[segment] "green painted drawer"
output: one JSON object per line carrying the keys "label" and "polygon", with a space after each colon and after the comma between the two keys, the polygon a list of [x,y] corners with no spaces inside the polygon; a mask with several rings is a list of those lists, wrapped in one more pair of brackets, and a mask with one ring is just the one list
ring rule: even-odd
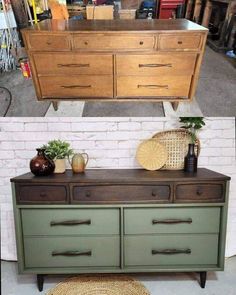
{"label": "green painted drawer", "polygon": [[109,234],[119,234],[119,209],[22,209],[21,212],[22,217],[23,235],[27,236],[46,235],[85,235],[100,234],[104,235]]}
{"label": "green painted drawer", "polygon": [[[55,237],[51,238],[45,237],[29,237],[24,239],[25,266],[26,268],[55,267],[119,267],[120,255],[119,242],[120,240],[118,236],[113,236],[111,237]],[[77,255],[65,256],[61,254],[69,251]],[[84,255],[78,255],[80,253],[84,253]],[[91,255],[87,254],[91,251]]]}
{"label": "green painted drawer", "polygon": [[148,208],[141,209],[135,208],[137,209],[129,208],[125,209],[124,218],[125,216],[125,234],[144,234],[167,233],[219,233],[220,211],[220,207],[213,207],[211,208],[158,208],[154,209]]}
{"label": "green painted drawer", "polygon": [[[125,265],[128,266],[173,266],[180,265],[178,266],[191,265],[217,265],[218,255],[218,234],[207,234],[169,235],[164,235],[151,236],[126,236],[124,241],[125,247]],[[156,253],[158,251],[171,251],[174,249],[178,251],[183,250],[192,253],[184,254],[185,253],[177,254],[166,254]],[[155,254],[151,252],[156,251]]]}

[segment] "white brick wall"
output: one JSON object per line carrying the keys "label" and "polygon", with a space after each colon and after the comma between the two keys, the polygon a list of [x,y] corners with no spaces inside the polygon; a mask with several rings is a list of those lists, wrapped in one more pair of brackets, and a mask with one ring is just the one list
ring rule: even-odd
{"label": "white brick wall", "polygon": [[[139,167],[135,159],[136,148],[141,140],[151,137],[156,132],[172,128],[179,127],[177,120],[171,120],[164,118],[143,118],[25,118],[0,118],[0,175],[1,229],[1,248],[2,258],[12,260],[16,259],[13,217],[11,194],[9,178],[29,171],[29,161],[36,153],[35,149],[45,143],[49,140],[58,138],[68,140],[76,151],[82,152],[86,152],[90,155],[89,168],[128,168]],[[235,123],[234,118],[206,118],[206,125],[199,134],[201,142],[201,152],[199,162],[200,165],[228,175],[232,177],[230,193],[227,238],[226,256],[236,255],[236,177],[235,154]]]}

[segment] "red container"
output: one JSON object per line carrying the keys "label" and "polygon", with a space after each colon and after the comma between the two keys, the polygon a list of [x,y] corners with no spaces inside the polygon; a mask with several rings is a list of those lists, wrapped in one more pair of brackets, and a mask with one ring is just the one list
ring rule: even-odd
{"label": "red container", "polygon": [[31,78],[31,69],[30,71],[29,61],[26,59],[21,59],[20,61],[20,65],[23,76],[27,79]]}
{"label": "red container", "polygon": [[184,4],[185,2],[185,0],[160,0],[159,5],[159,19],[169,19],[174,17],[176,11],[177,5]]}

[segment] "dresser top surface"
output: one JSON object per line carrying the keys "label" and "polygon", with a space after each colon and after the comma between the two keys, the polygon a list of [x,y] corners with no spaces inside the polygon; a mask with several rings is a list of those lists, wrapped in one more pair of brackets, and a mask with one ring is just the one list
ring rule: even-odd
{"label": "dresser top surface", "polygon": [[73,174],[72,170],[66,170],[66,173],[60,174],[53,174],[49,176],[39,177],[34,176],[32,173],[27,173],[17,177],[11,179],[12,182],[43,183],[67,183],[71,182],[80,183],[128,183],[153,182],[178,181],[184,181],[188,182],[195,181],[221,181],[230,180],[230,177],[204,168],[199,168],[197,173],[187,173],[182,170],[170,171],[166,170],[160,171],[149,171],[141,169],[87,169],[85,173],[77,174]]}
{"label": "dresser top surface", "polygon": [[206,28],[190,21],[185,19],[162,20],[156,19],[148,20],[143,20],[71,20],[67,21],[57,20],[46,20],[39,23],[33,26],[22,29],[27,31],[42,32],[60,32],[64,31],[73,32],[90,32],[88,33],[97,32],[139,32],[172,31],[196,31],[205,32],[209,30]]}

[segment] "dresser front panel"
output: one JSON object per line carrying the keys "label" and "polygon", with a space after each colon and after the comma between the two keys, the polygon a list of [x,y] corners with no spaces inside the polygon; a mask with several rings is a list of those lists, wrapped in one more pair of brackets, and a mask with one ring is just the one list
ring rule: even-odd
{"label": "dresser front panel", "polygon": [[89,270],[90,267],[118,267],[120,263],[120,248],[119,246],[120,240],[119,236],[108,236],[106,237],[28,237],[24,238],[25,266],[26,268],[43,267],[41,268],[54,267],[77,267],[75,268],[85,267]]}
{"label": "dresser front panel", "polygon": [[124,211],[125,220],[124,225],[124,230],[125,234],[145,234],[168,233],[218,233],[219,231],[220,207],[213,207],[211,208],[140,208],[126,208]]}
{"label": "dresser front panel", "polygon": [[75,185],[71,187],[72,195],[72,203],[76,203],[103,202],[103,201],[107,203],[112,202],[137,202],[148,202],[146,201],[155,202],[170,202],[172,197],[171,185],[167,184],[166,185],[115,185],[85,186],[81,186]]}
{"label": "dresser front panel", "polygon": [[113,75],[113,57],[111,54],[107,55],[103,54],[95,55],[90,54],[67,53],[55,53],[34,53],[33,56],[34,60],[37,70],[38,75],[85,75]]}
{"label": "dresser front panel", "polygon": [[193,34],[180,34],[176,33],[178,34],[161,34],[159,37],[159,44],[158,48],[161,50],[199,50],[201,43],[201,35],[192,33]]}
{"label": "dresser front panel", "polygon": [[70,209],[62,209],[22,209],[21,212],[23,231],[24,236],[47,235],[54,236],[58,235],[62,236],[73,235],[97,235],[118,234],[120,233],[119,224],[119,209]]}
{"label": "dresser front panel", "polygon": [[28,48],[34,51],[70,51],[71,49],[70,36],[69,34],[47,34],[33,33],[28,35]]}
{"label": "dresser front panel", "polygon": [[[180,234],[166,235],[168,234],[163,234],[159,235],[154,235],[150,236],[146,235],[136,236],[125,236],[124,246],[125,250],[125,264],[127,267],[136,266],[154,266],[152,267],[161,266],[170,266],[207,265],[217,265],[218,261],[218,234],[196,234],[194,235],[190,234],[186,235]],[[175,253],[182,250],[185,253]]]}
{"label": "dresser front panel", "polygon": [[113,77],[106,75],[101,76],[83,75],[79,75],[77,76],[44,76],[39,78],[39,82],[40,84],[43,97],[47,98],[53,97],[58,98],[65,97],[63,98],[84,97],[90,98],[93,97],[104,97],[109,98],[113,96]]}

